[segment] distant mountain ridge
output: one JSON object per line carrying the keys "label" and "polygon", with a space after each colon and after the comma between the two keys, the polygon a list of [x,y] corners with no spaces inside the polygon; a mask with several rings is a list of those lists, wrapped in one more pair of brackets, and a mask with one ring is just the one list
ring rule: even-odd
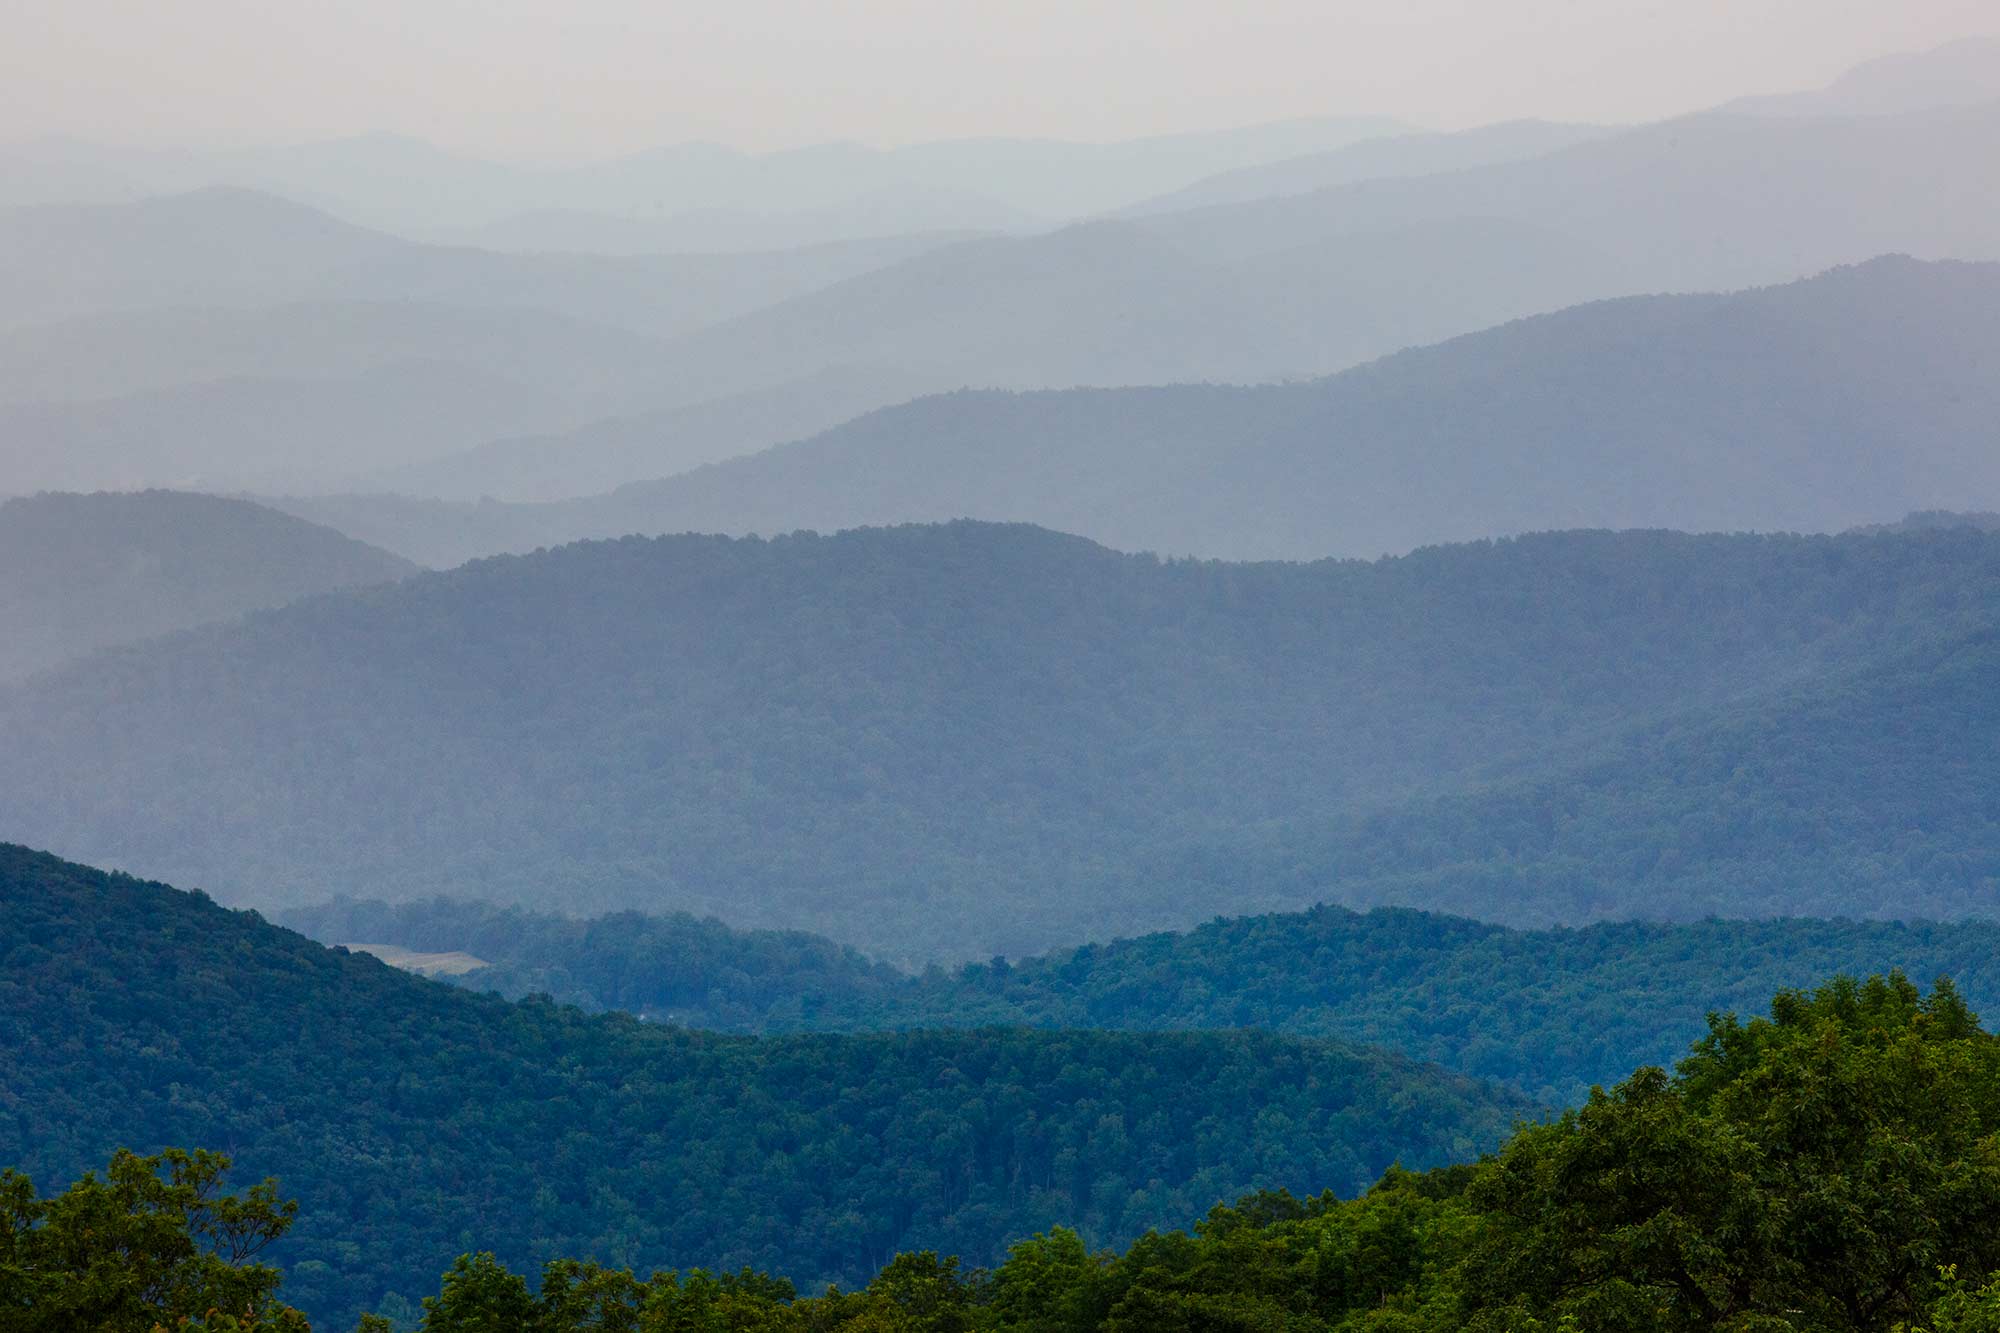
{"label": "distant mountain ridge", "polygon": [[2000,513],[1985,511],[1918,510],[1893,523],[1865,525],[1855,530],[1869,533],[1944,530],[1969,528],[1986,531],[2000,531]]}
{"label": "distant mountain ridge", "polygon": [[2000,35],[1968,36],[1926,51],[1887,55],[1856,66],[1823,88],[1804,92],[1744,97],[1725,104],[1726,111],[1766,115],[1881,115],[1976,104],[2000,99]]}
{"label": "distant mountain ridge", "polygon": [[[1414,128],[1386,117],[1348,115],[1104,143],[1000,138],[926,142],[886,150],[836,141],[757,154],[706,142],[671,145],[591,163],[545,168],[519,167],[456,154],[418,140],[386,133],[215,154],[137,152],[80,143],[17,145],[10,151],[22,175],[102,201],[212,186],[248,187],[281,193],[369,225],[420,236],[499,223],[551,207],[673,227],[699,239],[726,239],[718,230],[693,230],[703,212],[738,213],[753,247],[775,227],[790,226],[786,245],[875,233],[827,223],[884,193],[901,197],[903,210],[921,217],[947,208],[951,226],[989,227],[1089,215],[1169,190],[1234,165],[1282,158]],[[813,214],[823,215],[819,229],[804,226]]]}
{"label": "distant mountain ridge", "polygon": [[[1035,234],[889,236],[773,253],[623,256],[500,252],[405,242],[272,197],[225,189],[117,206],[14,210],[0,215],[0,309],[30,339],[48,322],[145,306],[406,302],[465,309],[496,327],[529,310],[660,341],[633,393],[589,404],[568,422],[524,421],[501,438],[549,434],[610,418],[773,394],[860,366],[897,386],[876,408],[920,392],[1290,380],[1325,375],[1393,352],[1585,302],[1640,293],[1726,289],[1775,283],[1891,251],[1927,259],[2000,260],[2000,93],[1992,102],[1879,116],[1783,117],[1715,113],[1552,143],[1510,144],[1510,129],[1388,147],[1368,180],[1299,163],[1269,197],[1078,223]],[[463,451],[487,418],[468,406],[433,458]],[[1012,170],[1024,148],[999,142],[978,148],[995,173]],[[1084,151],[1073,162],[1078,180],[1102,175],[1102,155]],[[752,429],[725,447],[744,453],[773,441]],[[850,153],[805,154],[836,177]],[[350,488],[353,480],[322,478],[301,490]],[[108,474],[59,484],[100,486],[124,479]],[[328,410],[319,427],[338,430],[341,413]],[[822,415],[806,432],[839,424]]]}
{"label": "distant mountain ridge", "polygon": [[0,683],[41,671],[92,651],[282,605],[319,592],[394,581],[416,571],[406,561],[328,530],[247,502],[191,494],[149,492],[137,494],[41,494],[0,503]]}
{"label": "distant mountain ridge", "polygon": [[1631,921],[1528,931],[1397,907],[1358,912],[1325,904],[1300,912],[1216,919],[1184,931],[1091,942],[1038,955],[904,974],[812,934],[731,929],[712,919],[632,914],[578,919],[449,899],[403,904],[347,900],[283,912],[281,922],[323,941],[358,935],[403,943],[435,958],[476,947],[488,965],[459,975],[459,985],[514,996],[547,992],[560,1001],[692,1027],[740,1032],[873,1031],[1000,1025],[1131,1030],[1192,1030],[1245,1027],[1356,1039],[1514,1086],[1550,1104],[1574,1104],[1636,1064],[1670,1065],[1710,1012],[1752,1012],[1771,992],[1821,978],[1897,968],[1913,979],[1949,976],[1975,1009],[2000,1007],[2000,921],[1704,920],[1682,923]]}
{"label": "distant mountain ridge", "polygon": [[665,409],[609,418],[565,432],[537,435],[507,434],[455,453],[377,471],[367,480],[392,492],[461,501],[490,497],[517,503],[590,497],[642,478],[669,475],[816,434],[828,425],[860,416],[884,403],[916,397],[930,386],[922,374],[844,365],[783,385]]}
{"label": "distant mountain ridge", "polygon": [[[406,899],[448,894],[578,912],[687,909],[742,924],[806,928],[904,960],[980,957],[1319,901],[1423,906],[1521,924],[1710,913],[1978,913],[1989,816],[1979,802],[1991,698],[1982,634],[2000,619],[2000,539],[1973,531],[1812,539],[1574,533],[1432,550],[1372,564],[1222,565],[1125,556],[1041,530],[961,524],[755,541],[689,537],[576,545],[325,599],[96,661],[0,694],[0,824],[68,854],[163,868],[235,901],[280,907],[356,892]],[[1713,839],[1636,833],[1662,824],[1714,829]],[[1899,785],[1877,792],[1863,775],[1878,766]],[[1762,756],[1759,727],[1789,747]],[[1924,745],[1956,767],[1926,768]]]}
{"label": "distant mountain ridge", "polygon": [[1117,216],[1138,217],[1301,194],[1367,180],[1425,175],[1529,158],[1617,132],[1613,127],[1522,120],[1448,133],[1428,133],[1367,140],[1318,153],[1260,165],[1242,166],[1116,211]]}
{"label": "distant mountain ridge", "polygon": [[650,336],[676,336],[958,240],[954,234],[878,237],[770,252],[644,255],[505,254],[468,247],[426,244],[338,220],[325,212],[264,191],[216,187],[116,204],[45,205],[0,211],[0,285],[6,325],[20,327],[75,317],[164,307],[249,308],[313,301],[405,301],[509,311],[525,308]]}
{"label": "distant mountain ridge", "polygon": [[834,360],[927,369],[939,387],[1025,388],[1257,380],[1325,374],[1393,351],[1590,300],[1642,292],[1715,290],[1782,282],[1891,251],[1932,259],[1999,260],[2000,95],[1991,104],[1878,118],[1799,120],[1713,115],[1630,129],[1522,160],[1401,179],[1376,179],[1279,198],[1064,228],[1038,237],[986,239],[915,257],[682,337],[672,347],[673,371],[717,392],[739,392],[811,374]]}
{"label": "distant mountain ridge", "polygon": [[1795,283],[1723,295],[1630,298],[1577,307],[1414,350],[1309,383],[1254,387],[1199,385],[1035,393],[972,392],[930,397],[862,417],[814,438],[667,479],[556,505],[456,508],[365,496],[273,502],[432,566],[588,537],[681,531],[780,532],[963,517],[1040,523],[1127,549],[1231,558],[1364,557],[1488,535],[1583,526],[1839,531],[1909,510],[2000,501],[2000,450],[1992,446],[2000,389],[2000,266],[1883,258]]}
{"label": "distant mountain ridge", "polygon": [[[718,397],[706,384],[666,373],[673,356],[665,339],[953,241],[946,237],[892,238],[778,254],[637,257],[519,256],[410,244],[271,197],[239,191],[213,191],[119,207],[19,210],[0,214],[0,487],[10,491],[200,485],[223,491],[339,488],[491,443],[705,403]],[[823,428],[899,395],[894,371],[850,375],[813,406],[797,385],[770,385],[772,404],[740,401],[741,417],[710,420],[703,444],[680,455],[688,464],[733,455]],[[674,453],[661,449],[659,467],[612,472],[606,485],[673,470]],[[766,434],[771,417],[799,422],[797,431]],[[800,384],[835,380],[833,368]]]}

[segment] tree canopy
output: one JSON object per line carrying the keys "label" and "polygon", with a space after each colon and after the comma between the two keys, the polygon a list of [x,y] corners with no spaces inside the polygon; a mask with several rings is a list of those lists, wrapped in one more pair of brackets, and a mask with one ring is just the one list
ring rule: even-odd
{"label": "tree canopy", "polygon": [[[1556,1120],[1521,1126],[1495,1154],[1417,1173],[1394,1167],[1354,1196],[1261,1191],[1212,1209],[1190,1230],[1147,1230],[1121,1251],[1092,1249],[1076,1231],[1058,1225],[1015,1241],[990,1269],[920,1248],[889,1257],[858,1287],[803,1294],[790,1282],[747,1270],[635,1270],[590,1259],[549,1258],[533,1280],[490,1251],[472,1247],[446,1266],[434,1292],[405,1313],[423,1333],[1428,1333],[1918,1333],[1990,1333],[2000,1325],[2000,1046],[1947,981],[1926,993],[1897,973],[1778,993],[1766,1018],[1718,1017],[1674,1072],[1648,1066]],[[167,1212],[153,1248],[177,1255],[200,1250],[201,1212]],[[276,1276],[259,1268],[222,1274],[244,1284],[229,1299],[268,1302]],[[244,1213],[257,1237],[284,1220],[266,1191]],[[122,1196],[108,1216],[115,1232],[128,1227],[148,1206]],[[154,1178],[151,1164],[121,1156],[113,1170]],[[167,1312],[179,1289],[154,1283],[159,1310]],[[65,1196],[100,1197],[89,1180]],[[70,1277],[46,1262],[41,1277]]]}
{"label": "tree canopy", "polygon": [[1518,930],[1440,914],[1388,908],[1361,913],[1339,907],[1215,920],[1193,929],[1083,945],[1040,955],[902,973],[814,935],[738,929],[686,915],[571,918],[475,903],[434,900],[408,904],[345,900],[284,914],[283,921],[325,942],[366,941],[431,952],[469,951],[490,965],[450,978],[463,986],[517,997],[542,991],[591,1010],[615,1009],[686,1026],[741,1032],[870,1031],[999,1025],[1153,1031],[1248,1027],[1357,1040],[1511,1085],[1551,1105],[1580,1103],[1593,1084],[1613,1084],[1636,1063],[1670,1064],[1711,1012],[1753,1012],[1776,990],[1890,966],[1922,979],[1950,975],[1978,1008],[2000,1006],[2000,923],[1792,919],[1601,923],[1581,928]]}
{"label": "tree canopy", "polygon": [[1431,1166],[1483,1151],[1536,1106],[1516,1094],[1353,1043],[1251,1032],[1153,1034],[1004,1028],[895,1034],[728,1037],[578,1011],[539,998],[513,1004],[432,983],[168,888],[0,846],[0,1156],[43,1182],[73,1178],[123,1147],[144,1153],[187,1144],[224,1150],[252,1177],[277,1176],[301,1204],[298,1225],[271,1250],[287,1271],[287,1299],[319,1320],[349,1320],[366,1305],[403,1317],[456,1253],[480,1248],[521,1269],[579,1253],[616,1266],[767,1270],[807,1287],[863,1281],[904,1248],[935,1248],[986,1265],[1016,1236],[1062,1224],[1106,1245],[1196,1218],[1214,1199],[1261,1187],[1361,1189],[1394,1161]]}

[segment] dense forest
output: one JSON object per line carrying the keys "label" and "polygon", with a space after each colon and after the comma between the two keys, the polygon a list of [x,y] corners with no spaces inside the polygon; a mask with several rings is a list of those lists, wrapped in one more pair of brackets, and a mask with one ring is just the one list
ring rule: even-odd
{"label": "dense forest", "polygon": [[[1767,1019],[1717,1018],[1672,1075],[1649,1066],[1553,1122],[1524,1126],[1494,1155],[1425,1172],[1391,1169],[1360,1194],[1261,1192],[1212,1210],[1190,1231],[1149,1231],[1116,1253],[1059,1226],[1016,1241],[991,1269],[920,1249],[891,1258],[859,1289],[802,1297],[792,1283],[749,1271],[635,1271],[618,1261],[566,1258],[545,1264],[534,1285],[493,1253],[467,1248],[422,1303],[422,1333],[667,1333],[693,1329],[754,1333],[1514,1333],[1715,1333],[1716,1329],[1840,1333],[1989,1333],[2000,1328],[2000,1173],[1991,1148],[2000,1130],[2000,1046],[1947,981],[1925,994],[1898,974],[1778,993]],[[12,1261],[29,1308],[114,1315],[97,1326],[141,1333],[145,1318],[227,1311],[209,1329],[294,1328],[293,1289],[270,1263],[226,1263],[201,1242],[197,1226],[218,1215],[254,1243],[293,1223],[268,1184],[241,1198],[212,1195],[220,1159],[119,1155],[103,1185],[93,1177],[43,1198],[19,1175],[0,1176],[0,1254]],[[140,1273],[90,1262],[108,1254],[144,1260]],[[142,1274],[170,1274],[150,1303],[140,1297]],[[46,1316],[19,1324],[35,1333],[76,1326]]]}
{"label": "dense forest", "polygon": [[[466,953],[488,965],[449,979],[516,999],[538,993],[590,1011],[620,1010],[646,1019],[708,1030],[745,1033],[857,1028],[856,1011],[878,1005],[898,1010],[907,997],[911,975],[828,939],[807,932],[733,928],[717,920],[680,913],[652,916],[630,911],[580,919],[476,901],[436,899],[394,905],[378,900],[339,899],[322,904],[273,912],[272,920],[329,945],[388,945],[422,954]],[[962,1026],[943,1016],[935,1026]]]}
{"label": "dense forest", "polygon": [[[328,597],[0,690],[0,827],[62,853],[166,874],[235,902],[280,907],[362,891],[387,898],[474,896],[578,912],[691,910],[741,924],[811,929],[900,961],[986,957],[1325,901],[1421,905],[1517,923],[1751,912],[1957,914],[1983,909],[1988,808],[1978,798],[1993,700],[1977,639],[2000,611],[2000,537],[1968,530],[1831,538],[1572,533],[1437,549],[1373,563],[1234,565],[1132,557],[1035,529],[962,523],[760,541],[692,537],[583,544]],[[1910,895],[1912,855],[1935,867]],[[1800,742],[1763,757],[1763,733]]]}
{"label": "dense forest", "polygon": [[1478,1154],[1535,1107],[1517,1094],[1345,1042],[1256,1033],[1134,1034],[1013,1029],[864,1036],[727,1037],[464,993],[313,942],[192,894],[0,847],[0,1157],[44,1183],[73,1178],[122,1146],[146,1153],[180,1145],[226,1150],[250,1176],[278,1175],[302,1202],[297,1230],[274,1251],[288,1265],[287,1297],[316,1317],[350,1321],[364,1304],[402,1315],[456,1253],[476,1245],[519,1267],[578,1252],[623,1265],[765,1268],[807,1285],[863,1280],[904,1247],[938,1247],[987,1264],[1010,1238],[1065,1224],[1103,1245],[1195,1219],[1216,1199],[1263,1187],[1360,1189],[1393,1162],[1425,1167]]}
{"label": "dense forest", "polygon": [[1543,1102],[1572,1105],[1640,1063],[1669,1063],[1711,1012],[1753,1012],[1776,990],[1888,966],[1925,979],[1949,975],[1975,1008],[2000,1008],[2000,924],[1791,919],[1624,922],[1526,932],[1412,909],[1317,907],[1305,912],[1217,920],[1192,930],[1092,944],[1036,956],[904,973],[819,937],[793,932],[735,930],[711,919],[629,913],[578,919],[441,899],[411,904],[345,900],[281,914],[282,922],[323,941],[393,944],[420,952],[470,952],[489,965],[449,980],[515,998],[538,993],[592,1010],[615,1009],[682,1026],[750,1033],[998,1025],[1152,1031],[1250,1027],[1363,1041],[1516,1087]]}
{"label": "dense forest", "polygon": [[1500,901],[1516,921],[1553,922],[1654,914],[1756,916],[1808,914],[1906,918],[1994,914],[2000,861],[2000,630],[1959,636],[1924,635],[1888,659],[1742,704],[1633,730],[1603,756],[1560,775],[1432,798],[1317,832],[1296,826],[1228,870],[1254,880],[1284,876],[1301,864],[1342,884],[1346,902],[1417,902],[1487,916]]}

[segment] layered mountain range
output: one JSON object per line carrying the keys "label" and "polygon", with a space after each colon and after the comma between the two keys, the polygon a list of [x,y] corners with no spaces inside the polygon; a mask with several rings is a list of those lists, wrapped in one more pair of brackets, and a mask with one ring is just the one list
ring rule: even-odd
{"label": "layered mountain range", "polygon": [[566,910],[689,909],[744,923],[805,927],[902,958],[982,956],[1315,901],[1433,907],[1510,923],[1580,922],[1610,916],[1969,914],[1988,910],[1993,811],[1987,800],[2000,539],[1971,529],[1823,539],[1579,533],[1426,550],[1402,559],[1298,565],[1161,562],[1031,528],[962,523],[766,541],[694,537],[582,544],[333,596],[100,657],[0,693],[0,821],[34,843],[106,864],[152,867],[236,902],[278,907],[333,896],[472,896]]}

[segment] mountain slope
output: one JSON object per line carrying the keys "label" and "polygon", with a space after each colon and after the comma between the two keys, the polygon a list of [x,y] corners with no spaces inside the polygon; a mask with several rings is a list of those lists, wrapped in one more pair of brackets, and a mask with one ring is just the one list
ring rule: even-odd
{"label": "mountain slope", "polygon": [[1793,284],[1720,296],[1635,298],[1583,306],[1410,352],[1312,383],[1252,388],[1199,386],[1025,394],[965,393],[925,399],[856,420],[810,440],[598,498],[540,507],[412,510],[389,501],[352,500],[294,511],[430,563],[590,536],[687,530],[764,533],[967,516],[1042,523],[1128,549],[1240,558],[1363,556],[1500,533],[1580,526],[1840,530],[1905,511],[2000,502],[2000,451],[1991,447],[2000,399],[2000,267],[1885,258]]}
{"label": "mountain slope", "polygon": [[1331,150],[1260,165],[1241,166],[1117,211],[1119,216],[1136,217],[1306,193],[1365,180],[1426,175],[1524,159],[1615,132],[1609,127],[1515,120],[1452,133],[1432,133],[1366,140]]}
{"label": "mountain slope", "polygon": [[449,454],[504,435],[572,427],[612,413],[646,407],[660,345],[636,334],[525,309],[498,320],[486,311],[405,301],[340,301],[287,304],[256,309],[188,308],[123,311],[0,333],[0,484],[13,491],[198,484],[217,490],[312,488],[343,485],[376,468]]}
{"label": "mountain slope", "polygon": [[672,341],[661,380],[684,399],[765,388],[856,362],[920,373],[932,391],[967,386],[1036,387],[1202,380],[1260,380],[1323,372],[1404,347],[1626,288],[1616,264],[1558,229],[1477,218],[1448,218],[1416,228],[1386,228],[1306,241],[1289,254],[1225,258],[1161,235],[1152,221],[1092,221],[1040,236],[983,238],[945,247],[687,334]]}
{"label": "mountain slope", "polygon": [[983,196],[955,191],[889,188],[819,209],[768,211],[701,208],[659,217],[581,211],[571,208],[537,208],[473,226],[451,228],[431,235],[437,241],[511,253],[561,253],[624,256],[694,253],[722,254],[790,249],[895,236],[936,236],[960,239],[1002,230],[1030,230],[1046,224]]}
{"label": "mountain slope", "polygon": [[1989,205],[2000,189],[2000,91],[1978,105],[1879,117],[1774,118],[1713,113],[1647,125],[1521,161],[1406,179],[1377,179],[1281,199],[1185,211],[1148,220],[1162,240],[1223,262],[1280,255],[1342,237],[1478,217],[1557,232],[1616,259],[1630,286],[1600,293],[1730,288],[1783,281],[1885,251],[1964,260],[2000,260],[2000,217]]}
{"label": "mountain slope", "polygon": [[[860,367],[839,367],[787,384],[668,409],[602,420],[560,434],[535,436],[491,431],[481,443],[464,451],[379,472],[372,479],[395,493],[465,500],[488,496],[519,502],[594,496],[638,480],[662,477],[813,435],[882,405],[914,397],[927,386],[921,375]],[[458,564],[455,552],[432,563]]]}
{"label": "mountain slope", "polygon": [[1199,379],[1254,380],[1333,371],[1376,355],[1586,300],[1643,291],[1717,289],[1780,281],[1894,250],[1930,258],[1999,259],[2000,99],[1988,106],[1872,119],[1789,120],[1713,115],[1629,130],[1522,161],[1401,179],[1380,179],[1281,198],[1065,228],[1040,237],[989,239],[933,252],[687,337],[674,348],[676,369],[731,392],[810,373],[836,358],[935,369],[949,386],[1058,387]]}
{"label": "mountain slope", "polygon": [[1486,915],[1504,901],[1504,920],[1544,924],[1629,915],[1804,914],[1890,918],[1996,914],[2000,858],[2000,630],[1989,628],[1963,635],[1926,635],[1885,661],[1773,693],[1771,698],[1638,730],[1608,756],[1556,777],[1437,799],[1276,850],[1265,870],[1310,863],[1349,903],[1419,902]]}
{"label": "mountain slope", "polygon": [[187,306],[232,308],[316,301],[410,301],[508,311],[530,309],[652,336],[678,335],[925,252],[956,238],[934,235],[867,238],[765,253],[645,255],[505,254],[468,247],[423,244],[340,221],[318,210],[251,189],[211,188],[124,203],[31,207],[0,212],[0,302],[8,326],[19,327],[111,311]]}
{"label": "mountain slope", "polygon": [[1007,1240],[1056,1224],[1079,1225],[1096,1243],[1127,1239],[1150,1225],[1187,1225],[1218,1198],[1261,1186],[1359,1189],[1395,1159],[1421,1165],[1488,1149],[1527,1104],[1482,1085],[1349,1045],[1251,1034],[1142,1035],[997,1032],[748,1041],[584,1016],[546,1004],[508,1005],[407,976],[365,956],[335,952],[195,896],[0,845],[0,1157],[52,1182],[102,1164],[112,1147],[201,1146],[229,1150],[245,1178],[274,1174],[303,1204],[295,1234],[271,1256],[288,1267],[285,1296],[330,1327],[348,1327],[360,1307],[401,1307],[474,1242],[520,1267],[576,1251],[635,1268],[760,1265],[806,1283],[863,1280],[900,1247],[937,1247],[990,1263]]}
{"label": "mountain slope", "polygon": [[373,366],[345,375],[307,378],[249,377],[200,382],[88,401],[0,404],[0,474],[15,491],[163,486],[227,492],[345,487],[367,470],[489,441],[498,435],[536,424],[551,427],[571,426],[581,414],[574,400],[532,384],[456,362],[412,361]]}
{"label": "mountain slope", "polygon": [[[1887,251],[1964,259],[2000,259],[2000,100],[1990,104],[1897,116],[1810,119],[1716,114],[1630,130],[1517,161],[1406,178],[1364,181],[1292,196],[941,245],[938,237],[894,238],[774,254],[651,256],[510,255],[397,241],[267,197],[223,190],[115,207],[17,211],[0,218],[0,304],[18,324],[144,304],[404,299],[496,311],[526,307],[670,340],[649,377],[649,407],[684,405],[796,383],[847,365],[879,366],[930,390],[1266,380],[1327,373],[1399,349],[1584,301],[1642,291],[1706,289],[1779,281]],[[830,148],[813,159],[835,179],[856,153]],[[997,173],[1020,146],[982,146]],[[1075,175],[1087,179],[1099,154],[1081,153]]]}
{"label": "mountain slope", "polygon": [[341,271],[365,266],[406,246],[397,238],[346,224],[310,208],[271,196],[243,190],[217,190],[117,204],[47,205],[0,212],[0,305],[10,326],[17,327],[95,311],[162,305],[261,303],[291,297]]}
{"label": "mountain slope", "polygon": [[468,949],[489,964],[456,977],[458,985],[512,996],[551,992],[559,1001],[709,1029],[761,1033],[807,1030],[867,1031],[996,1025],[1154,1031],[1248,1027],[1365,1041],[1475,1076],[1503,1081],[1551,1103],[1573,1104],[1638,1064],[1670,1065],[1710,1012],[1753,1012],[1773,991],[1893,967],[1916,979],[1949,976],[1975,1009],[2000,1004],[2000,921],[1900,922],[1813,919],[1623,922],[1529,932],[1398,907],[1359,913],[1339,907],[1215,920],[1190,930],[1103,942],[990,964],[903,974],[811,934],[732,930],[713,919],[625,913],[583,920],[439,899],[402,905],[346,900],[283,913],[283,923],[324,941],[377,940],[435,955]]}
{"label": "mountain slope", "polygon": [[254,308],[178,307],[87,316],[0,334],[0,401],[19,403],[84,402],[234,379],[333,379],[415,362],[451,365],[514,382],[585,412],[593,404],[643,402],[635,383],[645,380],[659,353],[659,343],[629,332],[524,309],[501,321],[478,309],[407,301],[311,301]]}
{"label": "mountain slope", "polygon": [[[1409,133],[1412,126],[1381,117],[1348,115],[1105,143],[1004,139],[933,141],[884,150],[844,141],[757,154],[703,141],[675,144],[572,167],[520,167],[464,156],[409,137],[382,134],[209,153],[109,149],[85,143],[51,141],[15,147],[24,189],[82,187],[93,198],[225,186],[252,187],[299,199],[352,219],[412,236],[482,226],[527,213],[559,209],[655,223],[733,250],[757,245],[787,218],[801,223],[818,213],[833,222],[883,196],[898,201],[898,213],[921,215],[945,208],[958,226],[1003,227],[1027,217],[1064,218],[1093,214],[1172,189],[1227,168],[1293,157],[1373,137]],[[734,214],[748,223],[732,238],[700,223],[719,214]]]}
{"label": "mountain slope", "polygon": [[[526,307],[669,340],[647,378],[648,402],[598,410],[597,417],[701,402],[798,383],[846,365],[878,366],[929,390],[1272,380],[1327,373],[1397,350],[1584,301],[1642,291],[1709,289],[1783,280],[1887,251],[1966,259],[2000,259],[2000,225],[1989,202],[2000,190],[2000,103],[1909,115],[1837,119],[1712,115],[1631,130],[1517,161],[1401,179],[1376,179],[1279,198],[940,245],[939,238],[893,238],[776,254],[651,256],[506,255],[397,241],[270,199],[222,190],[113,208],[17,211],[0,220],[0,303],[18,323],[148,303],[409,300],[497,311]],[[836,176],[849,153],[829,150],[821,165]],[[998,171],[1013,150],[989,145]]]}
{"label": "mountain slope", "polygon": [[0,623],[8,628],[0,644],[0,680],[12,680],[92,651],[280,605],[330,590],[393,581],[414,572],[414,566],[378,549],[254,504],[199,495],[149,492],[141,494],[45,494],[0,503]]}
{"label": "mountain slope", "polygon": [[1754,96],[1731,101],[1723,109],[1734,112],[1784,116],[1896,114],[1983,103],[2000,98],[2000,36],[1972,36],[1950,42],[1930,50],[1892,55],[1862,63],[1821,89],[1795,93]]}
{"label": "mountain slope", "polygon": [[[688,908],[740,923],[808,927],[900,957],[977,956],[1327,899],[1420,903],[1520,921],[1687,910],[1686,898],[1602,897],[1502,880],[1490,894],[1417,879],[1393,838],[1349,845],[1350,820],[1476,780],[1566,772],[1628,729],[1871,661],[1917,636],[1972,632],[1992,622],[2000,541],[1977,532],[1813,539],[1582,533],[1438,550],[1374,564],[1208,565],[1127,557],[1045,531],[962,524],[757,542],[695,537],[582,545],[475,565],[257,617],[242,626],[121,653],[0,696],[0,825],[61,851],[120,865],[157,865],[236,900],[278,906],[359,891],[394,898],[471,894],[574,911]],[[1767,912],[1824,903],[1805,886],[1768,893],[1760,883],[1740,901]],[[1965,910],[1955,880],[1910,910]],[[1636,779],[1673,782],[1675,769],[1640,767]],[[1948,726],[1961,699],[1940,697],[1937,725]]]}

